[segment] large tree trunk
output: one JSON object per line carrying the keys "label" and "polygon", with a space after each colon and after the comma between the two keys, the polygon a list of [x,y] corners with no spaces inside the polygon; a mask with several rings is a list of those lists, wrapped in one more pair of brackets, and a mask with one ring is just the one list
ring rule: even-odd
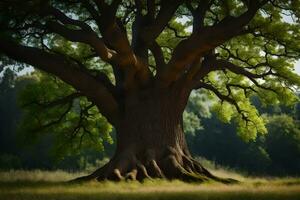
{"label": "large tree trunk", "polygon": [[188,149],[183,130],[182,123],[182,115],[188,96],[188,92],[181,90],[175,90],[172,92],[151,90],[137,96],[133,95],[126,100],[125,114],[123,120],[116,129],[117,133],[117,148],[115,154],[111,160],[104,166],[88,176],[82,177],[76,180],[88,180],[92,179],[103,180],[122,180],[127,179],[140,181],[146,178],[156,178],[179,179],[187,181],[203,181],[212,179],[224,182],[229,182],[230,180],[218,178],[205,169],[200,163],[193,159]]}

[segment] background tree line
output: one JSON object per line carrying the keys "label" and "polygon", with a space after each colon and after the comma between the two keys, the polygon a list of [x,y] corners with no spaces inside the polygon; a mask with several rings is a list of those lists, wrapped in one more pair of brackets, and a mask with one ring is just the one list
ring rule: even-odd
{"label": "background tree line", "polygon": [[[189,147],[193,155],[203,157],[213,161],[218,165],[226,166],[244,171],[250,174],[278,175],[299,175],[300,167],[300,129],[299,125],[300,115],[300,103],[290,107],[277,105],[275,106],[266,106],[253,96],[252,101],[267,122],[268,134],[258,136],[256,140],[247,142],[243,141],[236,133],[237,127],[235,123],[224,123],[226,120],[226,110],[221,110],[212,104],[213,100],[200,92],[191,94],[189,103],[184,114],[184,126]],[[95,148],[88,148],[88,145],[82,147],[80,151],[67,151],[71,147],[66,147],[66,151],[58,150],[57,140],[61,142],[61,138],[49,133],[41,134],[37,135],[30,133],[29,129],[32,116],[27,116],[25,111],[21,109],[22,99],[26,98],[26,95],[32,95],[33,85],[38,81],[31,75],[19,77],[12,70],[7,69],[2,76],[0,86],[0,165],[1,170],[14,169],[50,169],[82,170],[92,166],[102,164],[106,158],[112,155],[115,147],[113,143],[103,141],[103,146]],[[103,132],[107,132],[109,127],[103,124]],[[43,79],[46,83],[49,89],[51,89],[48,79]],[[111,139],[113,140],[114,134],[112,129]],[[99,160],[99,155],[103,160]]]}

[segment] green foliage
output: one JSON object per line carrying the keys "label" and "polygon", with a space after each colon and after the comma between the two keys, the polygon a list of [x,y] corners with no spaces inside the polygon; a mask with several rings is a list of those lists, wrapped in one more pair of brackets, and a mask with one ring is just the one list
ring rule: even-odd
{"label": "green foliage", "polygon": [[298,174],[299,173],[300,165],[300,130],[299,121],[297,121],[290,116],[284,114],[281,115],[277,115],[268,117],[269,121],[268,128],[271,134],[267,135],[265,143],[266,143],[266,148],[275,167],[276,166],[274,170],[277,170],[277,173],[281,173],[283,174],[287,172]]}
{"label": "green foliage", "polygon": [[[225,118],[219,115],[220,110],[213,111],[211,118],[201,118],[202,130],[197,130],[194,135],[187,135],[187,140],[192,153],[195,155],[203,156],[214,161],[219,164],[228,166],[245,171],[252,174],[287,175],[299,175],[300,165],[300,152],[299,119],[297,114],[300,108],[298,104],[293,107],[278,106],[271,106],[267,107],[262,103],[257,101],[259,98],[252,98],[251,102],[254,104],[262,115],[268,134],[258,135],[255,140],[242,140],[237,136],[236,132],[240,127],[238,123],[224,124],[224,120],[219,119]],[[251,128],[243,130],[246,134],[244,137],[253,134]],[[226,110],[224,114],[226,120]],[[193,111],[197,113],[197,109]],[[241,120],[242,124],[245,121]]]}
{"label": "green foliage", "polygon": [[24,119],[19,129],[20,134],[24,141],[33,141],[43,134],[52,134],[55,142],[55,154],[56,154],[62,157],[66,155],[77,154],[81,149],[92,148],[102,152],[104,149],[103,142],[113,143],[110,133],[113,128],[99,112],[97,108],[84,97],[79,97],[74,100],[66,102],[62,104],[53,104],[56,100],[62,99],[75,92],[70,86],[52,76],[37,72],[34,75],[35,79],[34,83],[27,85],[27,86],[20,96],[20,103],[24,108]]}
{"label": "green foliage", "polygon": [[5,170],[18,169],[22,167],[22,164],[20,158],[18,156],[9,154],[0,154],[0,166],[2,170]]}
{"label": "green foliage", "polygon": [[[243,76],[238,75],[228,72],[213,72],[208,75],[208,80],[213,86],[219,90],[222,95],[225,95],[232,99],[235,103],[230,102],[222,100],[216,100],[218,99],[212,91],[210,95],[214,96],[214,102],[212,107],[212,111],[216,113],[220,120],[226,123],[233,121],[238,125],[237,131],[239,136],[246,141],[253,140],[256,138],[258,133],[265,134],[267,131],[265,127],[265,122],[264,118],[260,115],[255,106],[254,107],[250,101],[251,93],[252,92],[248,93],[243,89],[239,87],[235,88],[235,87],[228,89],[225,85],[229,84],[234,85],[242,85],[242,87],[250,87],[249,81],[248,83]],[[294,101],[293,97],[288,100]],[[292,97],[296,96],[292,93],[291,93]]]}
{"label": "green foliage", "polygon": [[[178,44],[178,43],[184,39],[188,36],[188,31],[187,31],[190,26],[191,25],[187,22],[183,23],[180,22],[180,18],[175,18],[175,17],[170,21],[169,26],[171,28],[166,28],[159,36],[157,39],[157,43],[162,47],[162,49],[165,61],[168,62],[171,57],[172,53],[172,52]],[[175,28],[175,32],[174,30]]]}
{"label": "green foliage", "polygon": [[[217,92],[205,90],[200,94],[195,93],[191,95],[191,100],[184,115],[184,128],[192,137],[197,132],[201,131],[200,118],[209,115],[208,107],[212,106],[213,110],[222,122],[228,123],[234,122],[238,135],[246,141],[252,142],[257,138],[264,138],[267,131],[266,124],[282,120],[282,124],[287,127],[289,123],[282,119],[276,119],[262,116],[250,100],[253,96],[258,96],[263,104],[277,106],[281,103],[287,106],[291,106],[298,102],[295,92],[300,84],[300,76],[293,72],[295,61],[300,58],[300,29],[299,21],[300,13],[300,1],[277,0],[262,7],[248,25],[243,28],[246,33],[235,37],[214,49],[211,53],[240,67],[243,73],[238,73],[226,68],[212,72],[201,80],[215,88]],[[20,129],[25,141],[38,139],[39,135],[52,134],[55,141],[56,152],[62,155],[76,154],[80,148],[94,148],[98,150],[104,150],[103,142],[113,143],[110,134],[112,128],[100,114],[98,109],[90,103],[86,97],[77,97],[74,101],[65,103],[61,105],[50,105],[55,101],[76,92],[72,87],[53,77],[45,74],[35,73],[35,82],[28,86],[21,96],[21,105],[25,106],[24,120]],[[0,10],[0,23],[1,27],[14,27],[7,30],[1,28],[0,34],[5,39],[10,38],[22,44],[39,48],[60,55],[77,64],[96,78],[99,73],[105,73],[114,84],[114,79],[111,66],[103,63],[99,58],[95,58],[93,49],[86,44],[71,42],[58,34],[50,33],[34,26],[27,30],[12,34],[10,30],[32,24],[43,24],[54,19],[46,17],[41,17],[31,11],[36,11],[40,8],[43,1],[37,0],[25,2],[16,0],[9,3],[10,7]],[[162,48],[165,61],[169,61],[176,46],[190,34],[192,18],[186,6],[181,5],[168,25],[156,40]],[[204,17],[204,24],[208,26],[214,25],[227,16],[238,16],[245,12],[247,1],[227,0],[229,1],[214,1],[210,9]],[[60,1],[52,0],[50,4],[72,18],[84,21],[101,37],[97,26],[83,5],[70,1]],[[1,55],[0,71],[6,67],[12,65],[23,66]],[[118,17],[123,17],[133,1],[123,2],[117,13]],[[265,147],[254,147],[253,154],[260,155],[263,159],[268,160]],[[132,38],[130,26],[134,20],[134,13],[128,12],[129,21],[125,28],[128,32],[128,38]],[[150,54],[149,62],[154,75],[157,67],[153,56]],[[76,31],[79,27],[68,24],[64,27]],[[204,106],[203,98],[209,99],[211,102]],[[287,22],[283,16],[287,16],[295,21]],[[199,1],[190,1],[193,8]],[[296,129],[286,128],[290,132],[295,132]],[[145,14],[145,7],[141,12]],[[251,73],[254,78],[246,74]],[[43,35],[40,39],[38,35]]]}
{"label": "green foliage", "polygon": [[[225,102],[217,102],[213,109],[222,121],[229,122],[234,119],[238,126],[238,134],[247,141],[255,139],[258,133],[266,133],[265,126],[266,122],[249,100],[254,94],[260,97],[262,104],[275,105],[281,104],[289,106],[293,105],[298,101],[298,97],[294,94],[300,83],[300,76],[293,72],[294,66],[294,62],[299,59],[300,45],[297,41],[300,39],[300,25],[297,23],[287,22],[283,16],[287,15],[291,17],[291,13],[284,13],[279,7],[275,7],[268,3],[262,10],[258,12],[247,27],[248,30],[256,30],[256,32],[243,35],[233,38],[216,49],[219,57],[225,59],[251,73],[259,75],[272,72],[274,76],[262,76],[261,78],[254,80],[243,74],[236,74],[229,70],[211,72],[206,78],[206,82],[212,85],[223,95],[227,96],[236,102],[237,106],[231,105]],[[243,9],[237,1],[226,1],[225,10],[215,8],[215,13],[218,13],[220,19],[226,10],[230,10],[231,15],[239,15]],[[277,2],[284,8],[291,8],[292,12],[298,13],[299,8],[294,7],[300,2],[292,3],[286,1],[286,5],[282,2]],[[235,107],[239,106],[239,110]]]}
{"label": "green foliage", "polygon": [[246,113],[248,119],[245,120],[242,116],[238,115],[236,119],[237,124],[238,126],[237,133],[246,141],[253,140],[257,137],[257,133],[263,134],[267,134],[267,130],[265,126],[265,120],[260,116],[259,116],[258,112],[254,106],[249,103],[249,101],[244,101],[246,102],[241,103],[241,109],[243,109]]}
{"label": "green foliage", "polygon": [[200,124],[200,119],[192,112],[190,112],[184,111],[183,116],[184,122],[183,127],[185,131],[187,134],[191,134],[194,135],[196,131],[202,129],[202,126]]}
{"label": "green foliage", "polygon": [[232,105],[227,102],[219,102],[215,104],[212,109],[214,111],[218,114],[217,115],[221,121],[225,123],[229,123],[230,122],[232,117],[233,117],[234,111],[233,107],[232,106]]}
{"label": "green foliage", "polygon": [[[214,53],[217,59],[222,58],[240,67],[247,72],[254,74],[254,79],[243,73],[232,72],[224,66],[224,70],[217,70],[201,80],[213,86],[221,95],[226,96],[232,101],[218,101],[213,108],[223,122],[227,123],[234,121],[238,126],[238,133],[245,141],[254,140],[259,133],[266,134],[265,121],[249,100],[254,94],[259,96],[263,103],[275,105],[282,103],[286,105],[295,104],[298,100],[294,93],[296,89],[300,84],[300,77],[293,72],[293,63],[300,58],[300,43],[295,41],[300,41],[299,6],[299,1],[276,0],[268,3],[258,10],[255,16],[244,28],[245,33],[240,34],[207,53]],[[94,50],[87,44],[73,42],[55,33],[43,30],[42,25],[48,22],[58,20],[47,16],[39,16],[38,10],[45,2],[38,0],[26,2],[16,0],[9,3],[5,2],[9,9],[1,9],[0,18],[0,23],[4,28],[0,30],[0,34],[11,37],[20,43],[40,48],[53,53],[59,54],[76,63],[96,77],[101,73],[107,74],[110,80],[114,83],[115,79],[112,73],[112,67],[106,64],[94,55]],[[171,19],[156,40],[162,49],[164,60],[169,61],[176,46],[190,35],[193,22],[192,14],[187,5],[183,3],[176,11]],[[249,1],[226,0],[228,1],[213,1],[204,16],[204,25],[208,27],[217,24],[226,17],[240,17],[248,8]],[[53,0],[48,3],[63,12],[69,17],[76,20],[80,20],[90,26],[94,32],[105,39],[98,30],[96,20],[90,20],[94,17],[86,7],[94,7],[94,4],[66,1]],[[132,38],[132,26],[135,20],[135,9],[130,9],[136,6],[134,1],[125,1],[120,4],[116,14],[121,21],[126,22],[124,29],[128,30],[129,43]],[[12,30],[8,27],[21,28],[25,22],[32,25],[29,30],[17,32],[16,34],[11,34]],[[187,111],[183,116],[196,126],[200,119]],[[154,56],[150,53],[149,63],[154,76],[156,73],[156,69],[162,66],[156,66]],[[70,30],[79,30],[80,26],[70,23],[61,22],[60,23]],[[141,14],[146,17],[147,7],[147,1],[141,1]],[[70,123],[78,120],[74,114],[68,113]],[[196,9],[199,1],[190,1],[190,7]],[[194,130],[190,128],[192,126],[185,123],[185,129],[193,133],[198,127]],[[84,108],[88,105],[84,103],[80,103]],[[9,63],[7,58],[0,59]],[[67,109],[66,105],[59,110]],[[266,72],[271,74],[263,76]],[[41,26],[35,26],[36,22]],[[81,98],[81,102],[87,101]],[[290,19],[288,23],[286,17]],[[146,24],[151,22],[142,22]],[[158,9],[153,11],[158,12]]]}
{"label": "green foliage", "polygon": [[[24,108],[24,112],[22,124],[19,128],[20,135],[23,140],[29,143],[38,142],[41,137],[46,134],[51,135],[54,141],[53,153],[58,159],[62,159],[67,155],[74,155],[79,154],[82,149],[93,149],[99,152],[104,152],[104,143],[112,144],[113,140],[110,134],[112,131],[112,127],[100,113],[95,105],[92,104],[86,97],[82,96],[67,101],[61,104],[52,103],[56,101],[59,101],[76,92],[73,88],[55,77],[41,72],[36,72],[31,76],[34,82],[26,86],[25,90],[21,94],[19,98],[20,105]],[[100,72],[106,73],[111,80],[114,81],[111,71],[111,68],[99,61],[99,58],[94,58],[92,49],[87,45],[80,43],[76,43],[69,41],[62,37],[57,35],[51,35],[46,44],[55,52],[62,55],[67,55],[69,59],[79,62],[87,66],[91,73],[95,76]],[[76,10],[78,8],[71,8]]]}
{"label": "green foliage", "polygon": [[[299,100],[295,93],[295,89],[291,87],[299,84],[299,76],[282,66],[286,65],[288,67],[293,66],[286,61],[288,60],[278,59],[273,64],[278,66],[277,72],[283,76],[290,77],[284,80],[271,77],[258,80],[259,86],[253,83],[243,75],[238,75],[229,71],[217,72],[212,72],[207,76],[207,81],[216,88],[222,95],[227,96],[237,103],[235,105],[231,102],[225,101],[217,101],[215,104],[213,109],[218,115],[223,122],[230,122],[232,118],[238,125],[238,134],[247,141],[255,139],[258,133],[264,134],[266,133],[265,122],[262,116],[258,112],[255,107],[251,104],[250,99],[253,95],[258,95],[261,100],[264,104],[278,105],[280,103],[289,106],[293,105]],[[234,47],[236,52],[239,52],[239,56],[243,55],[243,48],[250,49],[256,49],[250,45],[252,45],[252,40],[247,41],[247,36],[241,40],[235,38],[229,42],[231,46],[230,48],[234,53]],[[247,59],[251,59],[251,54],[248,50],[244,55],[250,56],[250,58],[244,58]],[[259,60],[255,65],[263,61]],[[210,95],[214,96],[213,91]],[[226,53],[221,51],[221,54]],[[240,62],[238,64],[243,66]],[[262,57],[258,59],[262,59]]]}
{"label": "green foliage", "polygon": [[183,128],[186,134],[190,135],[194,135],[195,133],[203,128],[201,125],[201,118],[207,118],[211,116],[211,112],[210,112],[208,100],[207,95],[203,92],[198,91],[196,92],[192,92],[187,106],[183,114]]}

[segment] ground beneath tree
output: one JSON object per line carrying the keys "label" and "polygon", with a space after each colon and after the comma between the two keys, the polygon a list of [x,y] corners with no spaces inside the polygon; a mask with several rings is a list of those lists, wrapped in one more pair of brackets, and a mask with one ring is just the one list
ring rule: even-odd
{"label": "ground beneath tree", "polygon": [[0,200],[14,199],[15,200],[61,200],[72,199],[99,200],[134,199],[153,200],[157,199],[166,200],[172,199],[203,200],[201,199],[210,200],[216,199],[229,200],[271,200],[299,200],[300,192],[300,179],[294,178],[271,179],[255,178],[255,179],[244,177],[238,174],[231,173],[221,170],[213,173],[228,177],[233,177],[242,181],[242,183],[231,185],[226,185],[218,183],[191,184],[178,181],[146,181],[142,183],[136,181],[132,182],[100,182],[94,181],[82,184],[67,184],[64,182],[79,175],[77,174],[71,174],[64,172],[47,172],[46,171],[18,171],[0,172]]}
{"label": "ground beneath tree", "polygon": [[109,162],[89,175],[79,177],[71,181],[71,183],[81,182],[95,180],[102,181],[109,180],[113,181],[132,180],[145,181],[143,180],[161,179],[174,180],[176,179],[187,182],[201,182],[214,181],[229,184],[237,183],[240,181],[230,178],[219,177],[213,174],[203,166],[202,166],[200,162],[191,157],[190,153],[185,153],[179,149],[168,147],[163,156],[156,156],[154,151],[143,153],[141,157],[134,151],[130,149],[121,153],[117,153]]}

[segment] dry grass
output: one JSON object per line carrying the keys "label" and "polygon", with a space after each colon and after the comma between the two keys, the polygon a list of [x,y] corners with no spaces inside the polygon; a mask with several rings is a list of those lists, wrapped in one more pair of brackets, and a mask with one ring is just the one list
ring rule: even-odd
{"label": "dry grass", "polygon": [[12,170],[8,171],[0,172],[0,181],[3,182],[17,182],[21,181],[36,182],[60,182],[68,180],[78,176],[84,175],[81,173],[69,173],[65,171],[60,170],[54,171],[50,171],[34,170],[30,171],[24,170]]}
{"label": "dry grass", "polygon": [[50,172],[44,171],[12,171],[0,173],[0,199],[13,200],[44,200],[56,199],[60,200],[73,199],[82,199],[86,200],[93,199],[104,199],[108,200],[125,199],[134,199],[151,200],[158,199],[162,200],[173,199],[200,199],[211,200],[216,199],[229,200],[276,200],[287,199],[300,200],[300,179],[294,178],[275,179],[257,178],[253,179],[236,174],[233,172],[227,173],[223,170],[218,171],[227,177],[238,177],[244,182],[234,185],[225,185],[218,183],[209,182],[204,184],[190,184],[177,181],[165,181],[159,180],[151,181],[147,181],[143,183],[133,182],[122,182],[118,183],[108,182],[93,182],[81,184],[66,184],[65,181],[80,175],[61,171]]}

